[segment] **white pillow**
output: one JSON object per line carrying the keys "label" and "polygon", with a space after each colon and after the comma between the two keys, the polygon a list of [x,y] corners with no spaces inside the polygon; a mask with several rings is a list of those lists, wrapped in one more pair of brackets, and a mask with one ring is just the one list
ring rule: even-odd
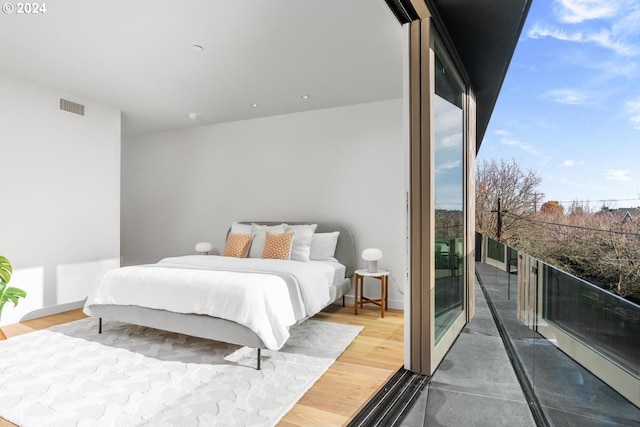
{"label": "white pillow", "polygon": [[287,225],[285,231],[285,232],[289,232],[293,231],[294,233],[293,241],[291,250],[290,259],[298,261],[309,262],[310,260],[310,255],[312,239],[318,224],[306,224],[304,225]]}
{"label": "white pillow", "polygon": [[339,234],[339,230],[334,232],[324,233],[314,233],[311,244],[310,253],[310,260],[327,261],[335,261],[335,251]]}
{"label": "white pillow", "polygon": [[266,234],[267,230],[268,232],[276,234],[280,233],[284,233],[286,225],[285,223],[271,226],[263,225],[252,223],[251,226],[251,232],[254,236],[251,246],[249,254],[249,258],[261,258],[264,249]]}
{"label": "white pillow", "polygon": [[231,228],[231,233],[238,234],[251,234],[252,232],[252,226],[249,224],[242,224],[237,222],[233,222]]}

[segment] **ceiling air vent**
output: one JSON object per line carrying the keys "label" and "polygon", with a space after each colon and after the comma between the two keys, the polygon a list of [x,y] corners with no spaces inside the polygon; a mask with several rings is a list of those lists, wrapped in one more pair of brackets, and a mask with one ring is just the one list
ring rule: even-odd
{"label": "ceiling air vent", "polygon": [[61,98],[60,99],[60,108],[61,110],[84,116],[85,114],[85,106],[81,104]]}

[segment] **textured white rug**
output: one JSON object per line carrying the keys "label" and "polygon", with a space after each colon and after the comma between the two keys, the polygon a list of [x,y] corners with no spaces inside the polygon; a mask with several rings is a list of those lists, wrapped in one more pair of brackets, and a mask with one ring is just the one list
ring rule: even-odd
{"label": "textured white rug", "polygon": [[24,335],[0,342],[0,416],[23,427],[42,426],[265,426],[274,425],[318,379],[361,331],[361,327],[309,320],[292,328],[290,340],[279,352],[262,350],[262,371],[255,370],[257,350],[116,322],[105,322],[103,334],[97,334],[97,319],[85,319]]}

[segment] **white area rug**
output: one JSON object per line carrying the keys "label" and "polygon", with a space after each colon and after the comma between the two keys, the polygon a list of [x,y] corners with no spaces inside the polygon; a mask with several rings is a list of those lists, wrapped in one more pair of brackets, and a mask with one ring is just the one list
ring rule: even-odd
{"label": "white area rug", "polygon": [[62,426],[266,426],[275,425],[281,418],[319,378],[361,331],[361,327],[310,320],[291,328],[291,338],[279,352],[262,350],[262,371],[255,370],[257,350],[111,321],[104,324],[103,334],[97,334],[97,319],[89,318],[0,341],[0,416],[23,427]]}

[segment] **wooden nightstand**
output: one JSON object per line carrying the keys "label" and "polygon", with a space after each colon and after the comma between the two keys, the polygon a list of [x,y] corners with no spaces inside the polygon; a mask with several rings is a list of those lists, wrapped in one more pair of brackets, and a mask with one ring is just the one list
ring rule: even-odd
{"label": "wooden nightstand", "polygon": [[[375,304],[381,307],[381,317],[384,318],[384,311],[388,309],[388,280],[389,272],[385,270],[379,270],[376,272],[370,272],[364,269],[355,271],[355,298],[354,300],[355,314],[358,315],[358,308],[367,303]],[[378,299],[371,299],[364,296],[364,277],[371,277],[380,280],[381,286],[381,297]]]}

